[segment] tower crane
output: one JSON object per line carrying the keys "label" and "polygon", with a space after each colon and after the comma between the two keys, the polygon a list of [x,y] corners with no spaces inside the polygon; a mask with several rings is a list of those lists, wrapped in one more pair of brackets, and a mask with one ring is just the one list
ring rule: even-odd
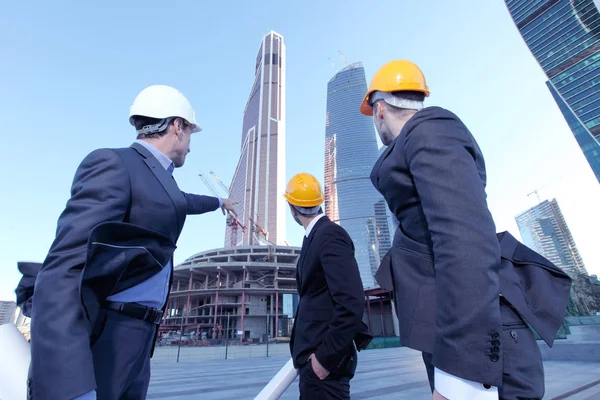
{"label": "tower crane", "polygon": [[[237,235],[238,227],[242,228],[243,231],[247,230],[247,227],[242,224],[237,218],[236,216],[229,212],[228,213],[226,221],[226,225],[231,228],[231,234],[230,243],[232,247],[236,244]],[[204,183],[214,196],[221,197],[219,193],[205,175],[201,172],[199,175]],[[225,190],[226,193],[229,194],[229,190]]]}
{"label": "tower crane", "polygon": [[[261,239],[256,233],[257,232],[261,234],[268,243],[274,245],[273,243],[268,240],[268,232],[253,219],[250,217],[248,218],[253,226],[253,231],[256,238],[260,245]],[[209,172],[218,184],[225,192],[229,197],[230,192],[226,185],[222,181],[213,170],[209,171]],[[245,214],[245,207],[242,204],[241,208]]]}
{"label": "tower crane", "polygon": [[538,204],[542,202],[538,192],[542,189],[546,188],[547,187],[551,184],[557,181],[562,179],[562,176],[559,176],[559,177],[552,180],[543,185],[538,187],[534,190],[526,195],[528,196],[528,197],[534,194],[535,194],[538,200]]}

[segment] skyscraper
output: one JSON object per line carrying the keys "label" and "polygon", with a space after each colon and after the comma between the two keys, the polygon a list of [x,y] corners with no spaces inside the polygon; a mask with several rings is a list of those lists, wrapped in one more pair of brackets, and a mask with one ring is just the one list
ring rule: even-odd
{"label": "skyscraper", "polygon": [[15,302],[9,301],[0,301],[0,325],[8,323],[14,323],[15,311],[17,306]]}
{"label": "skyscraper", "polygon": [[[355,255],[360,271],[364,289],[375,287],[373,273],[378,268],[381,257],[389,247],[389,227],[382,225],[382,197],[374,188],[370,180],[370,173],[378,155],[376,136],[372,120],[363,116],[359,111],[359,106],[367,89],[366,77],[362,63],[353,63],[336,73],[328,83],[326,119],[325,156],[325,210],[330,219],[339,224],[348,232],[355,245]],[[385,251],[379,250],[387,245]]]}
{"label": "skyscraper", "polygon": [[241,223],[249,229],[245,230],[228,225],[226,229],[225,246],[247,245],[260,244],[257,233],[262,227],[268,234],[268,240],[276,244],[282,244],[285,240],[286,218],[286,205],[282,197],[285,187],[285,98],[286,51],[283,37],[272,31],[263,37],[256,59],[254,80],[244,112],[242,128],[240,157],[230,187],[230,196],[241,203],[235,211]]}
{"label": "skyscraper", "polygon": [[587,274],[583,261],[578,251],[575,243],[561,211],[556,200],[555,198],[550,201],[546,200],[517,216],[516,221],[524,244],[542,255],[557,266],[569,274],[578,273],[583,273]]}
{"label": "skyscraper", "polygon": [[600,115],[600,37],[600,14],[597,7],[599,0],[505,0],[508,10],[525,42],[549,80],[546,83],[566,120],[596,177],[600,181]]}

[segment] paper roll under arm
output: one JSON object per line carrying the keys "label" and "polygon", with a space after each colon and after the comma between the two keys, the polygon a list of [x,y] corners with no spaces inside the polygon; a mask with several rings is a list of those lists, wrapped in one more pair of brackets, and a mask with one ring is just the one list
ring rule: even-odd
{"label": "paper roll under arm", "polygon": [[23,399],[27,398],[27,383],[30,360],[30,348],[29,344],[23,335],[13,323],[0,325],[0,399]]}
{"label": "paper roll under arm", "polygon": [[293,359],[290,359],[279,371],[253,400],[278,400],[280,397],[296,378],[298,372],[293,365]]}

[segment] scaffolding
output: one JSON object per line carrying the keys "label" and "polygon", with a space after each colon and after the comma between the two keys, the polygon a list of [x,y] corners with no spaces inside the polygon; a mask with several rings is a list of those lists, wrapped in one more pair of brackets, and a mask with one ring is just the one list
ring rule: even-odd
{"label": "scaffolding", "polygon": [[[285,246],[238,246],[233,248],[213,250],[197,254],[175,268],[170,296],[160,329],[163,332],[182,330],[189,332],[194,341],[203,338],[218,340],[225,339],[238,339],[240,343],[251,342],[261,342],[269,337],[285,336],[289,335],[289,329],[280,322],[292,318],[295,309],[286,308],[283,301],[285,295],[296,295],[296,265],[301,248]],[[265,318],[269,320],[269,331],[266,332]],[[229,329],[227,322],[229,316]]]}

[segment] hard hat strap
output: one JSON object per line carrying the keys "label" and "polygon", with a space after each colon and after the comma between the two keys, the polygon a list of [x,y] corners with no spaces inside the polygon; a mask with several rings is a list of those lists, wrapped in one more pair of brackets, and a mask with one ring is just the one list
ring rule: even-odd
{"label": "hard hat strap", "polygon": [[170,117],[172,118],[166,118],[155,124],[142,126],[142,128],[137,130],[138,134],[147,135],[148,135],[164,131],[168,126],[169,124],[174,118]]}
{"label": "hard hat strap", "polygon": [[417,110],[421,110],[424,106],[422,101],[411,100],[402,98],[387,92],[376,91],[371,94],[370,99],[370,104],[373,105],[378,100],[383,100],[387,103],[395,107],[405,109]]}

